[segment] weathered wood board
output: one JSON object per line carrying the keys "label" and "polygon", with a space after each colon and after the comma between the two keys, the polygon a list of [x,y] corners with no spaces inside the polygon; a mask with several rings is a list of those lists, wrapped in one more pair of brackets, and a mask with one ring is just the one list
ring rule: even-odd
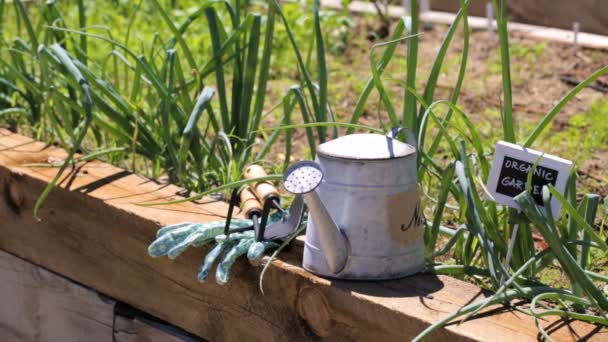
{"label": "weathered wood board", "polygon": [[111,340],[112,335],[113,307],[112,303],[103,302],[94,292],[70,282],[63,278],[52,273],[39,268],[23,260],[4,252],[0,252],[0,297],[2,304],[0,308],[0,339],[4,341],[12,340],[17,341],[76,341],[80,340],[103,341]]}
{"label": "weathered wood board", "polygon": [[[431,323],[484,296],[478,287],[446,276],[418,275],[395,281],[365,282],[330,280],[314,276],[300,268],[301,251],[296,247],[271,265],[264,279],[265,296],[258,289],[260,269],[241,260],[236,264],[229,284],[222,287],[212,282],[201,284],[196,281],[196,273],[205,252],[205,248],[191,249],[174,261],[149,258],[147,248],[159,226],[186,221],[207,221],[221,218],[227,207],[223,204],[209,200],[164,207],[139,207],[134,202],[175,198],[180,188],[162,185],[101,162],[94,161],[78,166],[48,198],[41,213],[42,222],[33,219],[32,209],[37,197],[57,170],[23,167],[23,163],[44,162],[50,157],[61,158],[66,152],[0,129],[0,248],[61,274],[209,340],[232,341],[246,338],[253,341],[322,339],[343,341],[356,340],[402,341],[410,339]],[[539,336],[531,317],[494,307],[494,313],[437,331],[431,341],[505,340],[524,341],[536,340]],[[578,322],[543,321],[555,340],[608,339],[607,330]]]}
{"label": "weathered wood board", "polygon": [[107,298],[103,299],[94,291],[73,282],[65,278],[0,250],[0,323],[0,341],[43,341],[47,342],[92,341],[105,341],[132,342],[142,341],[161,342],[176,342],[184,340],[139,319],[122,316],[115,312],[115,301]]}
{"label": "weathered wood board", "polygon": [[[535,25],[517,22],[511,16],[508,27],[509,31],[523,33],[526,37],[540,40],[544,42],[551,42],[569,44],[573,43],[574,36],[572,30],[572,22],[567,23],[565,27],[561,29],[549,22],[546,26],[540,26],[538,21],[524,21],[535,23]],[[581,21],[581,31],[578,36],[578,46],[585,47],[603,49],[608,49],[608,36],[588,32],[594,32],[585,21]],[[453,12],[459,5],[459,1],[455,0],[448,0],[453,6],[449,8],[441,8],[440,11],[434,10],[426,12],[420,14],[422,22],[426,22],[449,25],[453,23],[456,17]],[[487,30],[487,18],[485,18],[485,2],[473,1],[469,7],[468,18],[470,29]],[[354,13],[366,13],[371,14],[376,13],[376,9],[371,2],[354,0],[349,3],[348,10]],[[399,18],[407,14],[407,11],[401,6],[388,5],[388,15],[393,18]],[[343,3],[339,0],[322,0],[323,8],[339,9],[343,9]],[[568,6],[576,6],[577,1],[570,1]],[[542,17],[551,21],[551,16],[545,16]],[[536,1],[527,1],[532,5]],[[608,6],[608,2],[604,2],[604,6]],[[439,9],[435,5],[433,9]],[[494,20],[494,26],[496,29],[496,23]],[[549,0],[543,2],[549,2]]]}
{"label": "weathered wood board", "polygon": [[[604,35],[608,35],[608,2],[604,0],[579,0],[575,1],[569,0],[511,0],[508,2],[509,18],[511,21],[571,30],[574,22],[579,22],[581,31],[600,34]],[[460,1],[448,0],[431,0],[431,9],[439,11],[445,11],[456,12],[460,7]],[[468,13],[471,15],[485,17],[486,13],[486,5],[487,1],[472,1]]]}

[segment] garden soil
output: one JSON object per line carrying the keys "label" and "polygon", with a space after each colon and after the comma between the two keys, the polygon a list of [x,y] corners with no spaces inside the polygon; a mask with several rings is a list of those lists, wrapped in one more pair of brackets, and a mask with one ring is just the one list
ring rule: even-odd
{"label": "garden soil", "polygon": [[[514,117],[516,121],[518,135],[522,141],[539,120],[574,86],[600,68],[608,64],[608,51],[578,48],[565,44],[528,38],[520,33],[510,33]],[[589,120],[608,117],[608,76],[603,76],[594,85],[595,89],[587,88],[558,113],[550,129],[532,147],[574,161],[578,169],[578,179],[581,192],[594,192],[606,197],[608,190],[608,131],[589,138],[585,133],[593,130],[595,123]],[[493,143],[501,138],[502,79],[501,75],[498,36],[484,31],[473,31],[470,36],[469,57],[465,79],[458,105],[466,112],[479,129],[482,137]],[[358,97],[371,73],[369,58],[370,47],[382,40],[373,40],[374,33],[383,31],[378,20],[371,17],[355,17],[353,21],[348,43],[342,54],[332,55],[328,60],[330,101],[338,121],[347,122],[353,112]],[[432,30],[424,31],[420,36],[417,90],[422,93],[430,69],[448,27],[444,25],[434,25]],[[463,45],[463,32],[458,32],[454,38],[440,75],[435,99],[449,99],[456,81]],[[391,63],[382,75],[398,114],[403,102],[403,89],[397,80],[405,80],[406,60],[406,43],[401,43]],[[377,107],[378,99],[375,93],[368,99],[368,105],[360,123],[376,127],[388,121],[386,113]],[[277,77],[269,85],[269,107],[277,104],[288,87],[296,83],[295,70],[291,78]],[[294,160],[305,157],[307,144],[304,129],[294,131]],[[274,115],[269,115],[265,123],[266,128],[276,126],[282,114],[279,108]],[[279,160],[283,158],[284,140],[274,146],[272,158]]]}

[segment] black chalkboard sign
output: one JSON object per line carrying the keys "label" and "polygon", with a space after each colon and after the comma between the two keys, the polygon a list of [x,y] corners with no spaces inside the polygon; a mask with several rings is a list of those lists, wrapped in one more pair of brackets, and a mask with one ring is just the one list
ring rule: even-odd
{"label": "black chalkboard sign", "polygon": [[542,210],[556,218],[560,215],[561,203],[555,197],[551,199],[551,213],[546,212],[542,199],[542,189],[544,185],[552,184],[559,193],[564,194],[567,182],[572,169],[572,162],[562,158],[504,141],[496,142],[492,167],[486,185],[486,198],[519,210],[519,206],[513,198],[526,190],[528,174],[532,172],[533,166],[537,164],[532,176],[531,192],[534,200]]}
{"label": "black chalkboard sign", "polygon": [[[526,187],[528,175],[533,170],[533,163],[528,162],[505,156],[502,164],[500,173],[496,187],[496,192],[507,196],[514,197],[524,191]],[[541,166],[537,166],[533,171],[532,180],[532,196],[537,204],[543,206],[542,195],[542,186],[550,184],[555,185],[559,173],[557,170]]]}

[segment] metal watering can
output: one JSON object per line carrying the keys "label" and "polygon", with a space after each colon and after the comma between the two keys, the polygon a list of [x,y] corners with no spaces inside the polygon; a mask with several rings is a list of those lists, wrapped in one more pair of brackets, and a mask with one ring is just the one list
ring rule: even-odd
{"label": "metal watering can", "polygon": [[424,249],[420,216],[417,171],[417,158],[415,144],[407,144],[394,139],[400,129],[395,129],[385,136],[378,134],[352,134],[319,145],[315,161],[304,161],[291,165],[284,175],[284,186],[287,191],[303,197],[309,212],[303,261],[303,267],[308,271],[327,277],[350,279],[373,280],[400,278],[420,271],[424,268]]}

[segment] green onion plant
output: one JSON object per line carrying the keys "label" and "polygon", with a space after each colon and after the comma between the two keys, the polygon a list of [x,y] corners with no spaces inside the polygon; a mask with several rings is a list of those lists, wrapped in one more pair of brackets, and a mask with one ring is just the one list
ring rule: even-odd
{"label": "green onion plant", "polygon": [[[313,16],[315,25],[314,43],[317,53],[318,81],[313,80],[278,2],[270,1],[261,8],[245,2],[207,1],[197,5],[182,23],[175,23],[170,7],[158,0],[148,2],[169,38],[153,35],[148,49],[137,47],[130,35],[139,10],[144,4],[140,2],[129,19],[129,26],[125,37],[114,37],[110,30],[87,26],[85,2],[77,2],[78,22],[76,27],[68,25],[58,4],[52,1],[37,5],[27,5],[17,0],[12,2],[16,32],[26,34],[26,39],[17,37],[10,43],[7,30],[3,30],[0,65],[0,109],[4,115],[18,115],[26,117],[37,138],[58,142],[70,153],[54,179],[36,203],[36,215],[43,202],[77,152],[88,154],[108,149],[115,152],[114,160],[130,158],[133,169],[155,178],[166,176],[169,181],[195,191],[202,191],[240,179],[242,170],[249,162],[261,160],[278,137],[269,138],[259,152],[252,155],[265,113],[266,98],[276,25],[283,25],[289,36],[303,81],[285,93],[283,125],[291,124],[289,112],[299,105],[305,122],[326,121],[333,116],[327,102],[327,73],[324,61],[325,53],[317,1]],[[200,22],[208,41],[208,54],[195,54],[188,40],[193,33],[188,31]],[[313,137],[312,128],[308,128],[310,151],[314,154],[316,139],[322,142],[326,139],[326,126],[316,126],[317,136]],[[108,52],[103,58],[94,58],[87,54],[93,44]],[[291,149],[291,131],[276,131],[287,135],[287,155]],[[4,18],[10,4],[0,1],[0,12]],[[256,9],[266,12],[264,18]]]}
{"label": "green onion plant", "polygon": [[[608,277],[592,267],[594,255],[604,257],[608,251],[603,229],[598,230],[600,199],[596,194],[578,195],[574,172],[563,196],[551,186],[543,188],[544,207],[551,208],[550,198],[556,198],[562,206],[562,215],[555,220],[538,209],[528,189],[515,198],[521,210],[507,208],[485,198],[494,142],[484,139],[472,119],[457,105],[466,74],[470,42],[467,10],[472,0],[460,0],[460,8],[444,37],[427,76],[418,72],[419,12],[417,1],[410,1],[409,15],[395,21],[389,40],[372,46],[369,57],[371,71],[348,122],[336,122],[328,99],[330,76],[319,0],[314,0],[311,7],[303,7],[311,16],[309,35],[294,30],[279,0],[260,2],[217,0],[198,2],[176,21],[176,1],[139,1],[126,20],[124,35],[118,36],[106,27],[92,26],[86,1],[76,2],[77,24],[65,18],[63,4],[50,1],[39,4],[0,1],[0,117],[24,122],[36,138],[58,143],[69,152],[55,178],[36,203],[36,214],[66,168],[91,158],[103,156],[117,163],[128,161],[131,169],[155,178],[163,177],[199,194],[169,203],[198,199],[213,192],[224,191],[256,180],[241,180],[241,170],[250,162],[265,162],[282,134],[285,138],[284,159],[265,180],[279,180],[293,153],[293,130],[305,130],[309,158],[315,155],[317,144],[336,137],[340,126],[348,135],[357,131],[381,132],[389,129],[382,124],[370,128],[359,123],[370,99],[376,95],[392,126],[406,127],[417,137],[419,182],[423,193],[422,204],[427,218],[424,232],[427,272],[468,279],[493,292],[488,298],[464,307],[423,331],[415,340],[422,339],[449,322],[469,319],[491,305],[512,305],[514,299],[527,299],[515,309],[533,316],[543,337],[551,339],[540,323],[542,317],[553,316],[607,324],[608,299],[601,286],[608,283]],[[518,136],[513,108],[509,54],[507,1],[491,1],[497,18],[503,89],[501,130],[504,140],[532,148],[564,106],[592,82],[608,72],[606,65],[568,92],[536,125],[528,136]],[[268,88],[277,56],[285,57],[284,49],[274,49],[278,32],[284,35],[281,47],[287,46],[298,76],[294,84],[284,90],[280,103],[268,104]],[[439,99],[436,92],[445,57],[457,36],[463,40],[454,86],[448,99]],[[544,271],[557,266],[569,277],[567,286],[552,286],[543,282]],[[407,61],[403,76],[387,75],[387,67],[402,48]],[[136,22],[144,26],[149,19],[139,15],[156,15],[154,33],[138,39]],[[388,95],[387,84],[401,86],[404,95],[398,99]],[[274,127],[264,127],[267,113],[282,113]],[[535,242],[535,234],[541,235],[548,247],[540,250]]]}
{"label": "green onion plant", "polygon": [[[404,87],[403,120],[397,123],[411,130],[418,136],[419,178],[423,189],[426,212],[433,216],[426,222],[424,237],[429,272],[467,278],[495,293],[485,300],[468,306],[434,324],[417,336],[415,340],[426,338],[436,329],[458,318],[466,320],[488,306],[497,304],[510,305],[514,299],[528,299],[530,304],[516,308],[533,316],[542,334],[549,339],[539,322],[540,317],[551,316],[580,319],[593,323],[607,323],[606,311],[607,297],[600,287],[606,280],[605,276],[590,271],[592,254],[605,256],[608,250],[605,240],[595,228],[600,197],[591,194],[584,196],[582,202],[577,201],[574,173],[564,197],[551,186],[542,190],[545,207],[550,214],[550,197],[557,198],[563,207],[562,216],[555,220],[538,209],[528,189],[517,197],[521,212],[501,206],[484,197],[486,181],[489,175],[493,142],[483,141],[475,126],[456,103],[464,80],[469,43],[467,11],[470,1],[461,1],[461,7],[447,32],[433,64],[423,90],[419,93],[416,87],[417,37],[418,10],[416,1],[412,1],[408,17],[403,24],[413,36],[409,38],[407,48],[407,74],[404,81],[396,81]],[[597,71],[563,97],[538,123],[529,136],[519,139],[516,133],[512,105],[506,1],[493,2],[498,25],[503,84],[502,127],[505,141],[531,146],[564,106],[579,92],[596,79],[607,72],[606,67]],[[462,25],[463,49],[456,84],[449,100],[435,99],[435,88],[444,57],[459,25]],[[379,64],[372,59],[373,83],[393,125],[395,124],[392,112],[397,105],[384,93],[382,82],[390,79],[381,80],[382,71],[390,60],[396,43],[392,41],[384,44],[385,54]],[[568,277],[570,288],[554,288],[542,282],[543,270],[558,264]],[[535,245],[533,235],[539,232],[549,247],[541,251]],[[357,123],[365,100],[357,106],[352,122]],[[401,35],[402,25],[398,24],[394,31]],[[370,89],[366,88],[362,96],[369,96]],[[444,225],[449,217],[452,228]],[[526,187],[531,189],[531,178]]]}

